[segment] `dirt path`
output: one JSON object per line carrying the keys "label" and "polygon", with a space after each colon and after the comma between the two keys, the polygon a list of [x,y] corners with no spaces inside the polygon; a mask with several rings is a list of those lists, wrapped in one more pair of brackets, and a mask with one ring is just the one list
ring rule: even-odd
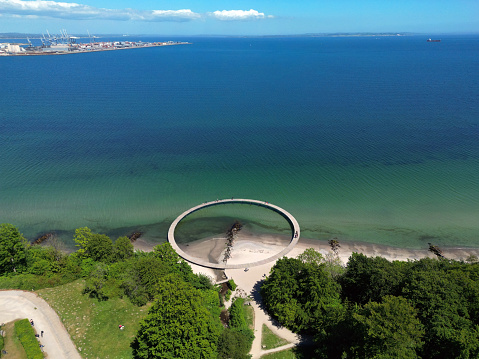
{"label": "dirt path", "polygon": [[82,359],[79,354],[66,330],[55,311],[42,299],[38,297],[34,293],[22,291],[0,291],[0,323],[6,323],[18,319],[25,319],[23,318],[33,319],[35,328],[38,334],[44,330],[44,336],[39,338],[40,343],[44,345],[44,352],[46,352],[48,358],[55,359]]}
{"label": "dirt path", "polygon": [[[252,305],[255,314],[254,333],[255,336],[250,353],[253,359],[260,358],[262,355],[290,348],[298,344],[304,339],[272,320],[268,314],[264,309],[259,291],[263,279],[263,275],[268,273],[274,263],[270,263],[261,266],[255,267],[248,271],[241,269],[234,269],[226,270],[228,277],[233,278],[238,287],[242,289],[253,298]],[[261,345],[262,337],[262,329],[263,323],[277,335],[291,343],[275,349],[263,350]]]}

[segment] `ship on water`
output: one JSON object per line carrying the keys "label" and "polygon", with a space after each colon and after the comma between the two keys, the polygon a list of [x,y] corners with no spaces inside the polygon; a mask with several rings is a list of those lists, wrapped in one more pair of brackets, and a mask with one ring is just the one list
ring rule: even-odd
{"label": "ship on water", "polygon": [[432,39],[430,38],[426,41],[429,42],[441,42],[441,40],[439,39]]}

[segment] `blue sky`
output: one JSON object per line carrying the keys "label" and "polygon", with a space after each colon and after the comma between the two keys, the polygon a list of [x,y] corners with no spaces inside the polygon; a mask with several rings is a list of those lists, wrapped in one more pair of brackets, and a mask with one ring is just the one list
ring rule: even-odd
{"label": "blue sky", "polygon": [[415,32],[428,34],[443,33],[479,33],[479,0],[276,0],[240,0],[236,1],[224,0],[178,0],[174,1],[150,0],[143,1],[123,0],[79,0],[75,2],[64,0],[59,1],[51,0],[0,0],[0,32],[20,32],[41,33],[48,29],[54,34],[64,27],[71,33],[84,33],[88,30],[92,33],[152,34],[165,35],[261,35],[348,32]]}

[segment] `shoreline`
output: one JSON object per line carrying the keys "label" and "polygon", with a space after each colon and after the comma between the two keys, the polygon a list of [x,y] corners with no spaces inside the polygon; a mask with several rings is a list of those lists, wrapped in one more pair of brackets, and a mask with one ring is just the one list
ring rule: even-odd
{"label": "shoreline", "polygon": [[[250,235],[247,233],[243,233],[237,240],[233,248],[232,257],[228,260],[228,264],[236,264],[256,262],[273,256],[278,253],[286,246],[284,237],[276,235]],[[435,254],[426,249],[408,249],[364,242],[353,242],[339,241],[340,247],[337,255],[344,267],[353,252],[361,253],[369,257],[379,256],[391,261],[396,260],[400,261],[417,260],[428,257],[436,258]],[[187,261],[195,273],[201,273],[209,276],[216,281],[222,280],[224,272],[230,279],[233,275],[235,279],[239,276],[249,278],[247,286],[243,283],[245,291],[252,290],[253,284],[260,280],[262,275],[267,275],[277,260],[273,260],[265,264],[253,267],[249,272],[242,269],[216,270],[198,265]],[[215,258],[219,263],[225,249],[225,238],[215,237],[196,241],[187,245],[183,245],[182,249],[191,253],[194,252],[200,258],[211,260]],[[320,240],[300,238],[298,244],[284,257],[295,258],[307,249],[312,248],[322,254],[325,259],[333,253],[327,240]],[[446,259],[455,260],[465,260],[471,255],[479,256],[479,248],[449,247],[441,247]],[[139,239],[134,244],[134,250],[151,251],[156,244]]]}
{"label": "shoreline", "polygon": [[[403,261],[420,259],[426,257],[434,258],[436,256],[427,249],[411,249],[371,243],[358,241],[339,241],[340,246],[338,255],[344,265],[353,252],[362,253],[369,257],[380,256],[390,260],[399,260]],[[267,252],[273,255],[281,251],[287,244],[285,237],[277,235],[252,235],[248,233],[242,233],[238,237],[233,250],[236,249],[236,257],[234,253],[230,262],[239,263],[238,252],[248,252],[247,256],[251,258],[246,262],[251,262],[252,257],[265,257],[260,254],[267,254]],[[214,258],[218,259],[220,254],[225,250],[219,245],[225,242],[225,238],[221,237],[213,237],[196,241],[186,245],[180,244],[181,249],[190,253],[196,253],[195,257],[206,259],[207,258]],[[286,257],[294,257],[300,254],[309,248],[313,248],[324,255],[332,251],[327,240],[323,240],[304,238],[300,238],[299,242]],[[440,246],[444,253],[445,259],[458,260],[465,260],[468,256],[473,255],[479,256],[479,248],[469,247],[458,247]],[[154,246],[158,244],[149,242],[140,238],[134,244],[135,250],[152,251]]]}

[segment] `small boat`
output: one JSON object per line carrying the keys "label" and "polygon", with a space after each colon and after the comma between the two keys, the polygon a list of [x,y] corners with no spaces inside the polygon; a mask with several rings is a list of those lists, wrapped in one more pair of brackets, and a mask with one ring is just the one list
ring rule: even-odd
{"label": "small boat", "polygon": [[439,39],[432,39],[430,38],[426,41],[429,42],[441,42],[441,40]]}

